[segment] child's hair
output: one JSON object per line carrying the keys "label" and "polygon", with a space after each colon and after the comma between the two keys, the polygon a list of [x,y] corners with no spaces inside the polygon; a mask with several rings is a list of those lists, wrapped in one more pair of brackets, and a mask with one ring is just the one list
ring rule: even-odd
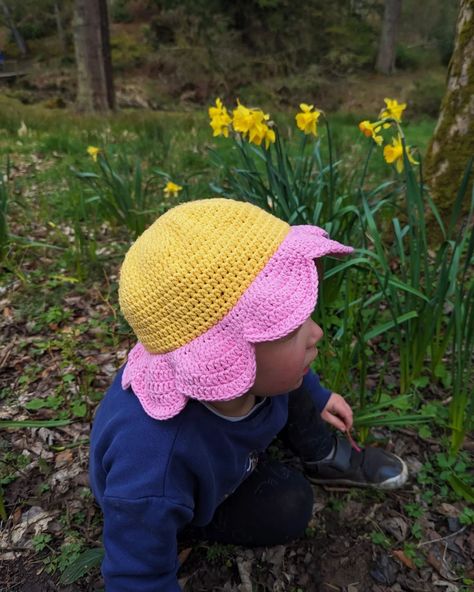
{"label": "child's hair", "polygon": [[146,413],[154,418],[165,419],[175,416],[184,408],[189,398],[210,401],[233,399],[246,393],[253,385],[256,370],[254,343],[281,338],[302,324],[315,308],[318,290],[318,275],[314,260],[328,254],[349,254],[353,249],[331,240],[323,229],[313,226],[292,226],[252,204],[227,199],[215,198],[187,203],[173,208],[159,218],[140,236],[127,253],[120,274],[119,298],[122,311],[138,338],[138,344],[131,350],[122,378],[123,388],[132,387]]}

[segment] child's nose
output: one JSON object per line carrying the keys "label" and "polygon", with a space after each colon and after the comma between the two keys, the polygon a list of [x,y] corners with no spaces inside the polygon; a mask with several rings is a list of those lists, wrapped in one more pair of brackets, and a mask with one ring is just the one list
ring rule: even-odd
{"label": "child's nose", "polygon": [[314,324],[313,331],[311,332],[313,343],[312,345],[315,345],[320,341],[324,334],[323,331],[319,325],[313,321],[312,320],[313,326]]}

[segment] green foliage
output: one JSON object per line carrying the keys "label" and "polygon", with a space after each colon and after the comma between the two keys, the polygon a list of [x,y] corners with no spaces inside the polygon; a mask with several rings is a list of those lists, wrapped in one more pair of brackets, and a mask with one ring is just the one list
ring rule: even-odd
{"label": "green foliage", "polygon": [[425,463],[417,476],[417,480],[423,486],[423,492],[422,497],[429,504],[435,495],[439,495],[444,498],[448,498],[456,496],[471,503],[474,503],[474,477],[470,468],[470,459],[468,453],[464,452],[460,452],[456,456],[446,453],[439,453],[435,455],[432,461]]}
{"label": "green foliage", "polygon": [[61,584],[66,584],[64,585],[72,584],[78,580],[86,574],[92,569],[100,566],[101,563],[104,556],[104,550],[101,548],[91,548],[86,550],[69,562],[69,565],[64,570],[60,579]]}
{"label": "green foliage", "polygon": [[474,511],[473,509],[469,507],[465,507],[461,513],[459,517],[459,522],[464,525],[473,525],[474,523]]}
{"label": "green foliage", "polygon": [[115,0],[111,5],[111,19],[115,22],[132,22],[133,18],[128,6],[129,3],[128,0]]}
{"label": "green foliage", "polygon": [[387,549],[391,548],[392,544],[389,539],[383,532],[379,531],[372,531],[370,534],[371,542],[376,545],[383,547],[385,549]]}
{"label": "green foliage", "polygon": [[231,561],[235,554],[235,549],[234,545],[226,544],[214,543],[206,548],[206,558],[209,562],[214,563],[220,562],[225,563],[230,565]]}
{"label": "green foliage", "polygon": [[62,574],[66,569],[78,561],[84,546],[84,541],[71,537],[71,540],[61,545],[59,552],[49,554],[49,555],[44,558],[43,562],[45,566],[45,571],[50,574],[54,574],[58,571]]}
{"label": "green foliage", "polygon": [[39,552],[44,550],[44,549],[49,547],[49,544],[52,540],[52,536],[47,533],[40,533],[32,538],[32,542],[35,552]]}
{"label": "green foliage", "polygon": [[9,196],[7,184],[8,183],[9,167],[8,160],[5,174],[0,168],[0,262],[2,261],[9,241],[9,235],[7,219],[7,212]]}
{"label": "green foliage", "polygon": [[[274,124],[275,142],[266,147],[254,145],[240,134],[232,134],[238,163],[233,165],[225,152],[213,151],[214,161],[224,173],[223,183],[211,185],[216,194],[252,202],[292,224],[316,224],[326,229],[333,239],[357,246],[356,256],[342,262],[323,261],[325,281],[320,288],[317,312],[323,326],[332,336],[332,344],[321,344],[319,360],[323,376],[330,376],[333,391],[354,393],[351,377],[356,369],[359,386],[359,412],[355,421],[363,429],[362,438],[366,436],[368,427],[425,424],[435,418],[437,413],[425,406],[421,412],[413,414],[413,402],[403,397],[392,398],[382,395],[384,368],[378,370],[382,380],[374,397],[367,392],[366,381],[373,344],[382,339],[396,345],[399,360],[400,382],[398,391],[403,395],[422,385],[427,375],[447,388],[453,387],[453,397],[450,407],[453,452],[457,450],[471,424],[472,388],[472,357],[474,328],[474,284],[472,276],[472,264],[474,260],[474,195],[470,201],[469,213],[465,221],[465,232],[456,232],[471,173],[471,165],[467,167],[449,222],[444,222],[424,187],[422,178],[418,179],[407,156],[402,129],[398,125],[405,174],[398,180],[382,183],[374,188],[365,188],[369,160],[375,143],[370,138],[367,158],[358,182],[344,176],[342,161],[335,161],[331,130],[325,118],[326,133],[315,140],[305,134],[294,148],[293,137],[284,138],[279,126]],[[437,225],[445,240],[433,254],[429,240],[433,224]],[[444,361],[449,353],[449,364]]]}
{"label": "green foliage", "polygon": [[96,172],[82,172],[74,170],[75,175],[87,185],[87,197],[83,203],[87,212],[88,206],[97,204],[99,214],[104,219],[128,229],[132,238],[139,236],[150,222],[162,210],[156,202],[155,196],[159,186],[157,181],[162,179],[163,175],[159,172],[144,177],[140,159],[136,158],[132,159],[126,152],[111,153],[110,157],[105,151],[100,151],[97,160]]}
{"label": "green foliage", "polygon": [[445,84],[444,75],[427,74],[426,76],[421,76],[419,80],[415,81],[414,86],[409,93],[407,99],[414,113],[419,116],[423,116],[438,117],[440,107],[445,91]]}

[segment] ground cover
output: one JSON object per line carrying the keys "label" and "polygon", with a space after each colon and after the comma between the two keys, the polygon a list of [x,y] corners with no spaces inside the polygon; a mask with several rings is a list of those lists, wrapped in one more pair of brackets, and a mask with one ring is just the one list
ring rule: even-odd
{"label": "ground cover", "polygon": [[[65,421],[65,425],[7,429],[0,425],[0,519],[0,590],[99,590],[102,586],[97,568],[73,584],[60,583],[61,576],[84,549],[100,547],[101,518],[87,485],[87,441],[94,409],[133,342],[132,335],[117,311],[117,280],[120,261],[132,237],[117,223],[77,215],[77,207],[92,195],[85,192],[83,182],[71,171],[96,171],[86,149],[90,144],[131,158],[138,156],[144,172],[157,168],[187,188],[189,199],[209,195],[209,182],[222,180],[222,171],[211,167],[208,150],[212,145],[205,113],[123,113],[107,120],[81,118],[65,112],[26,107],[0,97],[0,169],[9,173],[8,221],[11,234],[19,238],[8,245],[0,278],[1,345],[0,354],[0,420]],[[314,518],[304,540],[276,548],[248,550],[183,540],[181,581],[186,591],[209,590],[245,591],[347,590],[351,592],[423,590],[468,591],[474,582],[473,511],[447,483],[452,473],[466,481],[472,468],[473,441],[468,437],[455,459],[448,457],[446,426],[450,384],[442,371],[437,382],[421,381],[415,394],[418,407],[429,405],[434,417],[429,426],[373,430],[369,438],[407,458],[412,477],[404,490],[388,494],[337,488],[315,488]],[[386,353],[394,344],[382,335],[375,343],[366,379],[377,386],[381,359],[386,367],[381,388],[395,395],[399,378],[395,353],[387,366]],[[342,114],[334,119],[335,148],[342,153],[350,147],[353,160],[346,167],[359,166],[364,138],[355,135],[358,118]],[[411,136],[423,151],[434,125],[433,121],[410,124]],[[174,203],[162,194],[166,178],[157,173],[152,186],[156,213]],[[375,161],[366,183],[376,183],[387,174],[382,160]],[[233,158],[232,146],[218,139],[224,162]],[[277,445],[271,451],[290,464],[298,462]],[[290,116],[283,114],[281,120],[290,123]]]}

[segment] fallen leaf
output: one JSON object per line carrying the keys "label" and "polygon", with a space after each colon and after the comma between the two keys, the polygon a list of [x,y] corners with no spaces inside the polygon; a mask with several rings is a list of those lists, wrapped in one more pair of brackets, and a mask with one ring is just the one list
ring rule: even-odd
{"label": "fallen leaf", "polygon": [[73,458],[73,455],[71,450],[68,449],[58,453],[55,458],[55,467],[58,468],[64,467],[66,465],[72,462]]}
{"label": "fallen leaf", "polygon": [[397,549],[399,550],[394,550],[392,551],[392,555],[398,559],[403,564],[410,569],[416,569],[416,567],[412,560],[408,557],[405,554],[402,549]]}
{"label": "fallen leaf", "polygon": [[239,592],[252,592],[253,588],[251,579],[251,575],[252,561],[245,561],[237,557],[237,562],[238,572],[242,583],[238,586]]}
{"label": "fallen leaf", "polygon": [[182,549],[178,555],[178,558],[180,565],[183,565],[184,563],[188,558],[192,550],[192,547]]}
{"label": "fallen leaf", "polygon": [[385,519],[382,525],[385,531],[396,539],[397,542],[401,543],[406,539],[408,530],[408,526],[406,522],[400,517],[392,517]]}
{"label": "fallen leaf", "polygon": [[439,513],[443,515],[448,517],[455,518],[459,517],[460,513],[461,513],[459,509],[454,506],[454,505],[446,503],[441,503],[439,507],[437,509]]}
{"label": "fallen leaf", "polygon": [[441,549],[437,546],[430,550],[427,557],[427,562],[446,580],[454,580],[458,579],[457,576],[451,569],[445,558],[442,555]]}

